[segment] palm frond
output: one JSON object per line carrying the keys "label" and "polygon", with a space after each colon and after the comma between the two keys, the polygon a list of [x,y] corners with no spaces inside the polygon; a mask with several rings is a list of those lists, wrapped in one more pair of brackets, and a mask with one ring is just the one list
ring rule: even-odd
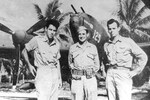
{"label": "palm frond", "polygon": [[129,5],[128,1],[130,0],[125,0],[123,3],[124,10],[124,14],[126,17],[126,21],[127,25],[129,25],[130,17]]}
{"label": "palm frond", "polygon": [[147,34],[146,30],[140,29],[139,28],[136,32],[136,34],[138,34],[141,38],[143,43],[144,42],[149,42],[150,40],[150,35],[148,34]]}
{"label": "palm frond", "polygon": [[124,11],[123,5],[121,0],[119,0],[119,10],[117,14],[120,19],[121,20],[126,22],[127,24],[126,14],[125,9]]}
{"label": "palm frond", "polygon": [[59,22],[62,23],[66,17],[74,13],[72,12],[68,12],[66,13],[62,13],[58,18]]}
{"label": "palm frond", "polygon": [[62,4],[63,3],[59,3],[59,0],[54,0],[53,5],[53,6],[52,12],[55,12]]}
{"label": "palm frond", "polygon": [[54,20],[54,16],[56,18],[60,15],[54,15],[56,14],[54,13],[59,14],[57,13],[59,9],[58,9],[61,5],[63,3],[59,3],[59,0],[55,0],[51,2],[47,5],[47,6],[45,14],[45,16],[49,18],[49,19],[53,18]]}
{"label": "palm frond", "polygon": [[131,2],[129,3],[131,3],[129,8],[130,16],[131,14],[130,18],[131,16],[131,22],[133,20],[133,16],[135,16],[136,15],[138,11],[137,10],[139,6],[141,0],[130,0]]}
{"label": "palm frond", "polygon": [[133,29],[134,28],[138,25],[138,23],[142,18],[141,17],[145,12],[147,8],[145,5],[144,7],[142,7],[138,13],[134,16],[133,17],[132,21],[130,25]]}
{"label": "palm frond", "polygon": [[123,26],[122,26],[119,32],[120,35],[124,37],[129,37],[129,32],[130,34],[129,30],[128,30]]}
{"label": "palm frond", "polygon": [[44,18],[44,15],[43,17],[42,12],[40,8],[37,4],[33,4],[35,8],[36,12],[38,16],[39,21],[40,20]]}
{"label": "palm frond", "polygon": [[134,29],[136,30],[134,32],[129,34],[130,36],[135,42],[140,43],[145,42],[149,42],[150,38],[149,35],[148,35],[144,32],[138,29]]}
{"label": "palm frond", "polygon": [[50,2],[50,4],[49,2],[45,11],[45,16],[49,18],[51,18],[52,11],[53,7],[53,2]]}
{"label": "palm frond", "polygon": [[149,23],[150,23],[150,15],[146,17],[137,22],[137,25],[140,26],[143,24],[145,24],[145,25]]}
{"label": "palm frond", "polygon": [[56,11],[52,13],[51,18],[52,19],[56,19],[57,21],[58,17],[63,13],[58,9]]}
{"label": "palm frond", "polygon": [[150,36],[150,29],[149,28],[137,27],[137,29],[142,31],[146,33]]}
{"label": "palm frond", "polygon": [[143,15],[148,8],[145,6],[143,6],[140,10],[134,17],[132,21],[132,23],[134,23],[140,20],[142,15]]}

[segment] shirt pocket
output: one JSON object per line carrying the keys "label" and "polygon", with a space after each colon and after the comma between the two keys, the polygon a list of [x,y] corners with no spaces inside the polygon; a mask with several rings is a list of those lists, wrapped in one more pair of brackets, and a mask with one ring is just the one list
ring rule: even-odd
{"label": "shirt pocket", "polygon": [[87,57],[93,60],[95,59],[95,55],[91,53],[90,53],[86,55],[88,56]]}
{"label": "shirt pocket", "polygon": [[73,59],[74,59],[79,56],[79,53],[78,52],[74,52],[72,53]]}
{"label": "shirt pocket", "polygon": [[127,44],[123,43],[123,44],[116,45],[116,52],[119,53],[126,53],[124,52],[128,51],[129,48]]}

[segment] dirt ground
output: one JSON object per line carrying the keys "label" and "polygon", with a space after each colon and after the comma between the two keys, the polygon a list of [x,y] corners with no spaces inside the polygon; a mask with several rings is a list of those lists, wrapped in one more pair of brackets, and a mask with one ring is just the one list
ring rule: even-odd
{"label": "dirt ground", "polygon": [[[21,89],[18,89],[15,93],[14,92],[15,91],[11,91],[12,84],[8,83],[1,83],[0,86],[0,100],[37,100],[35,96],[36,96],[35,93],[35,89],[29,89],[25,90]],[[147,81],[143,86],[139,87],[133,87],[132,94],[132,100],[150,100],[150,85]],[[67,82],[63,82],[63,87],[59,97],[59,100],[71,100],[70,97],[71,95],[69,85]],[[105,87],[101,85],[100,87],[99,85],[98,92],[98,100],[108,100]],[[29,96],[29,94],[33,96],[30,97],[21,97],[17,96],[17,95],[19,95],[19,93],[24,93],[28,96]],[[15,96],[11,94],[13,94],[14,93],[16,95],[16,96]],[[19,87],[20,85],[21,84],[16,85]],[[8,94],[9,92],[10,94],[10,95]],[[3,97],[2,95],[3,92]],[[31,84],[30,86],[32,86]]]}

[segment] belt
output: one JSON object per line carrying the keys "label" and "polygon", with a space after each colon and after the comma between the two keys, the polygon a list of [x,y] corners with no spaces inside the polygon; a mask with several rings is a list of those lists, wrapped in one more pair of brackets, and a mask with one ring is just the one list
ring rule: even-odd
{"label": "belt", "polygon": [[114,65],[110,65],[110,69],[114,69],[123,70],[129,70],[130,72],[131,68],[122,66]]}
{"label": "belt", "polygon": [[71,71],[73,75],[80,75],[78,77],[74,76],[72,76],[72,79],[79,80],[81,80],[81,76],[86,76],[87,79],[89,79],[95,76],[95,74],[92,70],[91,73],[86,71],[87,70],[82,70],[72,69]]}
{"label": "belt", "polygon": [[73,69],[71,70],[72,74],[77,75],[86,75],[86,71],[85,70],[81,70]]}

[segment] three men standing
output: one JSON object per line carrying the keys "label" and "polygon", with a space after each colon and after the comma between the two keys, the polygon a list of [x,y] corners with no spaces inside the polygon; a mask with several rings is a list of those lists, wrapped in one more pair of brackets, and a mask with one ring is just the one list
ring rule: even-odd
{"label": "three men standing", "polygon": [[[113,19],[111,19],[107,22],[108,32],[110,35],[110,41],[106,42],[104,46],[104,49],[108,59],[108,64],[109,68],[107,72],[106,80],[106,84],[108,95],[109,100],[131,100],[132,81],[132,77],[141,72],[147,62],[147,56],[144,52],[132,39],[120,36],[119,33],[120,27],[119,22]],[[38,100],[58,100],[58,88],[61,83],[61,78],[59,61],[60,55],[60,46],[57,40],[54,36],[59,25],[59,23],[55,20],[50,20],[47,24],[45,28],[45,36],[39,36],[35,37],[26,44],[24,49],[22,53],[33,76],[36,69],[30,64],[27,52],[34,51],[34,56],[35,60],[34,63],[37,68],[37,74],[35,79],[35,83],[36,89],[38,93]],[[96,79],[95,74],[99,69],[100,65],[98,53],[97,49],[95,45],[88,42],[88,38],[89,34],[88,29],[83,26],[79,26],[78,31],[77,29],[79,42],[75,43],[70,47],[69,52],[68,60],[71,71],[72,76],[72,80],[71,91],[73,100],[97,100],[97,83]],[[132,68],[132,63],[135,56],[136,60],[137,68],[135,69]]]}
{"label": "three men standing", "polygon": [[[120,28],[119,22],[117,20],[111,19],[107,22],[108,32],[110,35],[110,41],[104,44],[104,49],[108,59],[108,64],[109,68],[107,72],[106,81],[106,88],[107,86],[108,96],[109,100],[131,100],[132,81],[132,77],[140,73],[143,69],[146,64],[148,59],[146,54],[145,53],[132,39],[120,36],[119,34]],[[132,69],[133,59],[136,59],[136,63],[137,67]]]}

